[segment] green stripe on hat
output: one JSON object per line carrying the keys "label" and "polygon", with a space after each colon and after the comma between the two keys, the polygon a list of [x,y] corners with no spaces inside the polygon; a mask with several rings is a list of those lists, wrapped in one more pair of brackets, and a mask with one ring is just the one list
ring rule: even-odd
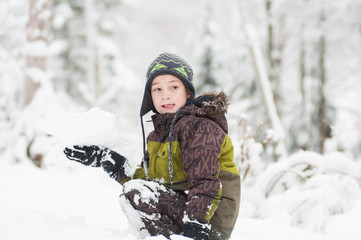
{"label": "green stripe on hat", "polygon": [[186,79],[188,79],[188,75],[185,69],[184,70],[185,66],[176,68],[173,69],[177,71],[186,77]]}
{"label": "green stripe on hat", "polygon": [[163,68],[167,68],[167,66],[158,62],[159,63],[155,63],[157,64],[151,69],[150,74],[159,69]]}

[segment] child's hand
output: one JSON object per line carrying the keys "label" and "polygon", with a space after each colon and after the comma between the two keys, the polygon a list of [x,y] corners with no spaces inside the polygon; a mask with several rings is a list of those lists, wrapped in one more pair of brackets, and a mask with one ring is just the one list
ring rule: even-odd
{"label": "child's hand", "polygon": [[101,159],[104,155],[103,151],[97,146],[93,145],[89,146],[85,146],[75,145],[71,148],[66,148],[64,149],[64,153],[68,159],[78,162],[86,166],[96,167],[100,167],[101,165],[100,161]]}
{"label": "child's hand", "polygon": [[184,223],[181,235],[188,237],[192,239],[199,240],[209,240],[209,229],[207,225],[193,222],[188,222]]}
{"label": "child's hand", "polygon": [[98,167],[102,166],[104,170],[108,173],[111,178],[116,178],[119,171],[123,168],[126,161],[126,158],[116,152],[109,149],[105,147],[101,147],[93,145],[89,146],[82,146],[76,145],[71,148],[65,148],[64,153],[68,159],[78,162],[84,165],[94,167]]}

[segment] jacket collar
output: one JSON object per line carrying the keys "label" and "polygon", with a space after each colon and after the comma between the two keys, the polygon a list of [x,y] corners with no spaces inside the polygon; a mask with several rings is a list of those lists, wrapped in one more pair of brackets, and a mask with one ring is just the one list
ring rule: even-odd
{"label": "jacket collar", "polygon": [[154,130],[157,135],[161,135],[165,134],[169,132],[172,121],[175,116],[175,114],[173,113],[168,113],[164,114],[156,114],[152,115],[152,121],[154,126]]}

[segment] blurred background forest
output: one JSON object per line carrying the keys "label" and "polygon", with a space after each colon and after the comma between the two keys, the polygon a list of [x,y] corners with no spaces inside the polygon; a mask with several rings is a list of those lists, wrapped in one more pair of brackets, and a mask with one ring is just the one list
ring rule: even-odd
{"label": "blurred background forest", "polygon": [[97,106],[116,115],[123,131],[139,147],[138,154],[132,154],[140,159],[141,133],[139,121],[139,107],[143,92],[146,70],[150,62],[159,54],[166,51],[180,55],[193,66],[198,94],[208,91],[223,90],[230,96],[232,104],[228,114],[231,135],[235,144],[236,157],[245,165],[255,153],[264,161],[274,162],[285,155],[304,149],[321,153],[340,151],[352,159],[360,159],[361,148],[361,0],[328,1],[310,0],[258,0],[250,1],[228,0],[223,1],[209,0],[198,1],[184,0],[7,0],[0,3],[0,155],[16,162],[32,160],[36,165],[41,166],[43,159],[53,142],[52,138],[42,130],[45,119],[55,111],[81,112]]}

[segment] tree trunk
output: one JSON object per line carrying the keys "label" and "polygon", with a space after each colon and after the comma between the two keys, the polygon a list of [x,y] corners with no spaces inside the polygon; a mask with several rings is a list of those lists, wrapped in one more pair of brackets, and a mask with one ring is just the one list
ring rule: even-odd
{"label": "tree trunk", "polygon": [[[41,46],[45,46],[49,44],[50,32],[50,16],[51,0],[30,0],[29,11],[29,19],[27,27],[27,40],[28,44],[33,44],[38,47]],[[46,73],[47,63],[47,57],[40,53],[32,53],[27,53],[26,60],[26,65],[28,70],[36,68]],[[40,86],[39,79],[34,79],[34,77],[28,74],[25,76],[24,93],[24,106],[28,105],[31,101],[35,93]],[[43,45],[36,44],[34,43],[43,43]]]}
{"label": "tree trunk", "polygon": [[319,62],[318,60],[319,68],[319,82],[318,95],[319,99],[317,112],[318,124],[319,143],[318,145],[320,153],[324,153],[324,147],[326,139],[331,137],[331,131],[330,124],[327,119],[327,100],[325,94],[325,88],[327,79],[326,72],[326,62],[325,64],[326,56],[326,38],[325,33],[322,28],[325,21],[325,17],[324,12],[321,12],[320,20],[321,30],[321,34],[319,40]]}
{"label": "tree trunk", "polygon": [[284,45],[281,34],[283,32],[279,30],[281,30],[283,26],[282,22],[284,18],[281,18],[279,24],[277,25],[278,31],[275,27],[275,17],[272,12],[272,0],[267,0],[266,3],[267,25],[267,58],[269,70],[268,73],[268,77],[270,81],[272,88],[274,100],[277,107],[278,112],[280,115],[280,107],[279,107],[281,103],[280,84],[281,79],[280,75],[281,61],[281,57]]}
{"label": "tree trunk", "polygon": [[[29,18],[27,28],[27,47],[28,49],[26,57],[26,71],[24,89],[24,102],[23,106],[26,107],[32,100],[41,83],[43,77],[46,76],[47,66],[47,48],[50,38],[50,20],[51,0],[30,0],[29,9]],[[32,144],[37,136],[34,134],[27,144],[27,155],[37,167],[41,167],[43,155],[38,154],[32,154],[31,151]]]}
{"label": "tree trunk", "polygon": [[300,87],[302,103],[302,109],[305,110],[305,104],[306,99],[305,92],[305,86],[306,68],[305,62],[306,60],[305,58],[306,54],[304,36],[304,27],[302,24],[300,34],[301,41],[300,42],[299,61],[299,71],[300,83]]}
{"label": "tree trunk", "polygon": [[325,90],[326,78],[325,61],[326,47],[326,43],[324,34],[323,33],[320,37],[320,41],[319,46],[320,50],[319,61],[319,68],[320,72],[319,79],[320,83],[319,84],[319,93],[318,91],[319,97],[318,111],[319,131],[319,151],[320,153],[324,153],[324,143],[325,141],[328,137],[328,123],[326,117],[326,103]]}
{"label": "tree trunk", "polygon": [[[300,38],[299,55],[299,86],[301,97],[301,104],[300,109],[298,115],[299,121],[297,121],[298,126],[301,131],[309,133],[308,124],[309,126],[310,117],[307,110],[307,102],[305,81],[306,77],[306,46],[304,38],[304,24],[302,24],[300,28],[300,32],[299,34]],[[304,139],[301,143],[299,140],[297,136],[295,136],[296,147],[301,149],[306,150],[309,148],[309,141],[305,140]]]}

